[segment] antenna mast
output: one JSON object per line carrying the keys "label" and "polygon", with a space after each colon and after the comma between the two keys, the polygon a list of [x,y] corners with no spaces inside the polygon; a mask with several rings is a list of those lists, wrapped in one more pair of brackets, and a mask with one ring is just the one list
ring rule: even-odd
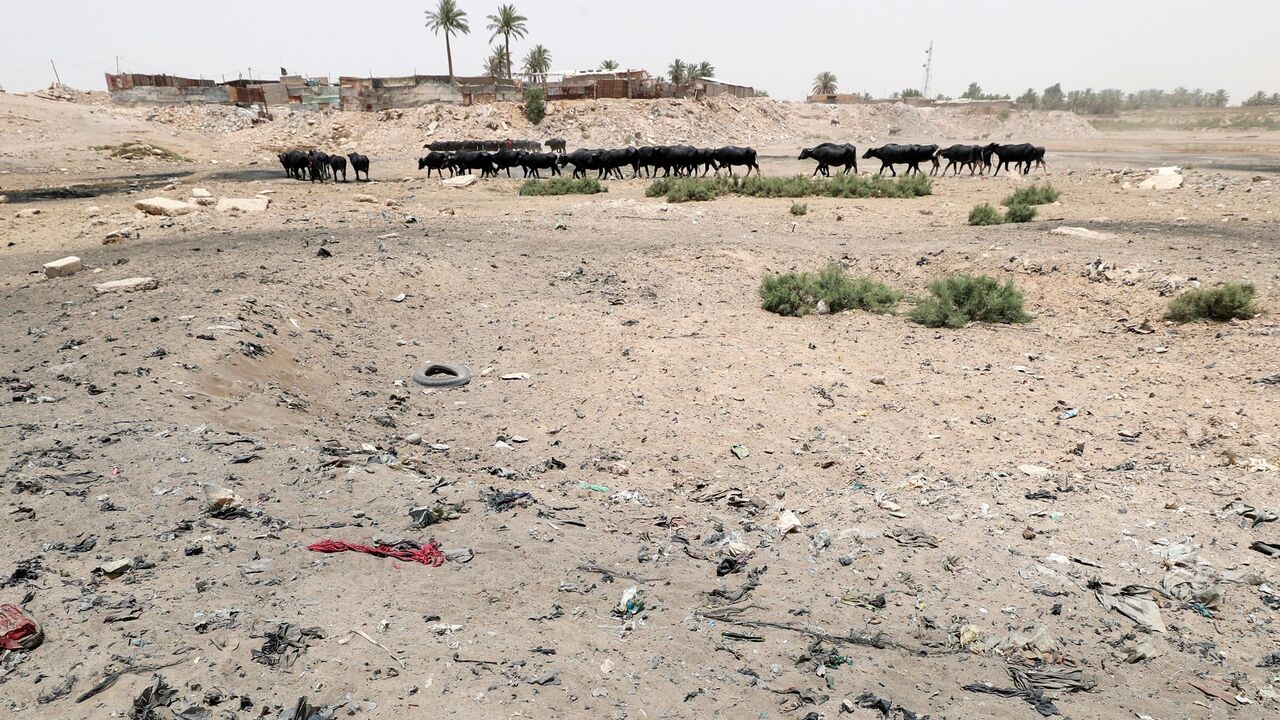
{"label": "antenna mast", "polygon": [[924,78],[922,90],[922,96],[927,99],[930,95],[930,87],[932,75],[933,41],[930,41],[926,54],[926,63],[923,65],[924,69]]}

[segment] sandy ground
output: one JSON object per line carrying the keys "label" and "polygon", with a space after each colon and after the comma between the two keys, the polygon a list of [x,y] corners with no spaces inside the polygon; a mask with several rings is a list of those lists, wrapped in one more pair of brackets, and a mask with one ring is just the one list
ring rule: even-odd
{"label": "sandy ground", "polygon": [[[1266,137],[1241,150],[1230,137],[1087,138],[1049,162],[1062,198],[1028,225],[968,228],[967,211],[1028,181],[1014,177],[938,179],[932,196],[911,200],[807,200],[808,215],[791,217],[789,200],[727,199],[679,206],[644,197],[644,180],[609,182],[606,195],[521,199],[505,178],[458,191],[421,178],[411,155],[375,158],[374,183],[311,186],[249,158],[126,167],[135,174],[191,172],[168,190],[0,205],[0,371],[9,396],[0,423],[6,446],[0,602],[22,604],[45,627],[45,644],[0,664],[0,709],[22,718],[122,717],[158,673],[176,694],[154,717],[277,718],[304,696],[352,717],[879,718],[864,692],[931,718],[1036,718],[1032,703],[963,689],[974,682],[1013,688],[1011,675],[1040,668],[1093,689],[1048,689],[1055,710],[1071,718],[1270,718],[1280,709],[1277,643],[1280,561],[1248,549],[1257,540],[1280,543],[1280,526],[1221,512],[1233,499],[1280,512],[1277,386],[1253,382],[1279,372],[1277,227]],[[1017,281],[1034,322],[939,331],[863,312],[789,319],[762,312],[756,292],[764,273],[815,269],[832,260],[918,296],[933,277],[975,271]],[[6,134],[7,191],[127,174],[84,148],[97,137],[169,132],[173,148],[207,158],[220,141],[91,108],[30,100],[15,111],[65,126],[67,171],[23,169],[21,140]],[[1254,281],[1265,313],[1250,322],[1176,325],[1161,321],[1169,290],[1189,282]],[[176,218],[137,217],[131,204],[154,193],[184,199],[197,186],[220,198],[270,194],[264,214],[202,210]],[[1171,144],[1247,167],[1188,169],[1185,188],[1162,193],[1138,192],[1135,153],[1178,161]],[[434,539],[452,559],[440,567],[306,549],[323,538],[370,543]],[[1130,585],[1153,588],[1163,633],[1104,606],[1105,594]],[[426,361],[465,362],[477,376],[462,389],[423,390],[409,378]],[[260,654],[281,623],[320,630],[292,652]],[[98,296],[93,284],[136,276],[156,277],[157,290]],[[46,281],[39,265],[69,253],[83,258],[85,272]],[[781,144],[765,148],[767,174],[807,171]],[[207,487],[235,492],[243,512],[211,515]],[[450,519],[415,529],[409,510],[444,503]],[[486,504],[489,489],[530,493],[511,508]],[[1108,234],[1099,240],[1049,234],[1063,224]],[[1116,268],[1099,282],[1081,274],[1097,258]],[[94,569],[119,558],[135,562],[114,579]],[[76,700],[115,671],[132,669],[107,690]],[[1184,575],[1201,595],[1190,603],[1171,590]],[[619,600],[634,586],[642,607],[620,615]],[[123,226],[138,233],[108,245],[102,238]]]}

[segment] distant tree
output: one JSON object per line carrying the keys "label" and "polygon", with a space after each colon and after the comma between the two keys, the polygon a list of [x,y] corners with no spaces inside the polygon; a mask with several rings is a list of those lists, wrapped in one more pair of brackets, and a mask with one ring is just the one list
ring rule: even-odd
{"label": "distant tree", "polygon": [[446,40],[446,47],[449,75],[454,77],[450,38],[454,34],[469,34],[470,30],[465,11],[458,8],[455,0],[440,0],[435,10],[426,12],[426,27],[438,35],[442,30]]}
{"label": "distant tree", "polygon": [[838,81],[837,77],[833,72],[827,71],[822,71],[815,76],[811,90],[811,95],[827,95],[836,94],[838,87]]}
{"label": "distant tree", "polygon": [[708,62],[704,60],[695,65],[690,64],[687,71],[687,79],[691,82],[705,78],[715,78],[716,68]]}
{"label": "distant tree", "polygon": [[1023,105],[1027,105],[1033,108],[1037,107],[1040,102],[1039,94],[1032,88],[1028,88],[1022,95],[1018,97],[1016,102]]}
{"label": "distant tree", "polygon": [[667,73],[671,83],[676,84],[683,83],[687,81],[688,66],[681,59],[677,58],[668,66]]}
{"label": "distant tree", "polygon": [[603,60],[600,65],[600,70],[610,72],[618,70],[619,66],[617,62],[613,60]]}
{"label": "distant tree", "polygon": [[1062,109],[1065,103],[1065,96],[1060,83],[1056,83],[1046,88],[1043,92],[1041,102],[1043,108],[1053,110]]}
{"label": "distant tree", "polygon": [[896,95],[902,98],[908,98],[923,97],[923,94],[919,89],[909,88],[903,90]]}
{"label": "distant tree", "polygon": [[513,36],[518,39],[525,37],[527,30],[526,22],[527,18],[518,14],[514,6],[510,4],[501,5],[496,14],[487,16],[489,23],[486,28],[492,32],[490,43],[500,36],[504,37],[504,55],[506,59],[506,69],[507,77],[511,78],[510,40]]}
{"label": "distant tree", "polygon": [[509,58],[506,53],[505,49],[502,45],[494,46],[490,56],[485,60],[484,70],[485,74],[492,77],[500,77],[507,73],[510,65]]}
{"label": "distant tree", "polygon": [[523,71],[528,74],[533,75],[545,75],[550,72],[551,62],[551,55],[547,49],[540,44],[536,44],[526,55],[523,61]]}
{"label": "distant tree", "polygon": [[766,98],[770,97],[769,91],[761,89],[757,89],[755,92],[755,97]]}
{"label": "distant tree", "polygon": [[983,99],[982,87],[976,82],[971,82],[965,92],[959,96],[963,99],[967,99],[976,100]]}
{"label": "distant tree", "polygon": [[1258,91],[1253,95],[1242,103],[1243,106],[1265,106],[1278,104],[1276,95],[1269,96],[1263,91]]}

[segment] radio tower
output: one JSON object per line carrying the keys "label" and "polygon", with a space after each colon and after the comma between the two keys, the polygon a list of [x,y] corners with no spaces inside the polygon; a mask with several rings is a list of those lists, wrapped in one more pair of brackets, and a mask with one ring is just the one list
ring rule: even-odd
{"label": "radio tower", "polygon": [[924,78],[922,90],[922,96],[927,99],[930,95],[930,89],[932,70],[933,43],[931,40],[926,53],[926,62],[923,66],[924,70]]}

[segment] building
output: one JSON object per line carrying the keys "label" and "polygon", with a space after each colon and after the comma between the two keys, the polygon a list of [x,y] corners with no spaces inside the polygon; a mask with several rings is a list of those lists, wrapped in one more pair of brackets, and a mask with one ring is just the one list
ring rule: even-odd
{"label": "building", "polygon": [[186,78],[172,75],[150,75],[127,73],[115,75],[108,73],[106,77],[107,88],[113,102],[126,106],[207,103],[231,104],[232,93],[224,86],[219,86],[212,80]]}
{"label": "building", "polygon": [[491,77],[454,77],[435,75],[411,75],[413,76],[373,78],[343,77],[339,79],[340,106],[343,110],[358,111],[376,111],[395,108],[407,108],[439,103],[447,103],[467,105],[479,103],[522,100],[522,87],[518,81]]}

